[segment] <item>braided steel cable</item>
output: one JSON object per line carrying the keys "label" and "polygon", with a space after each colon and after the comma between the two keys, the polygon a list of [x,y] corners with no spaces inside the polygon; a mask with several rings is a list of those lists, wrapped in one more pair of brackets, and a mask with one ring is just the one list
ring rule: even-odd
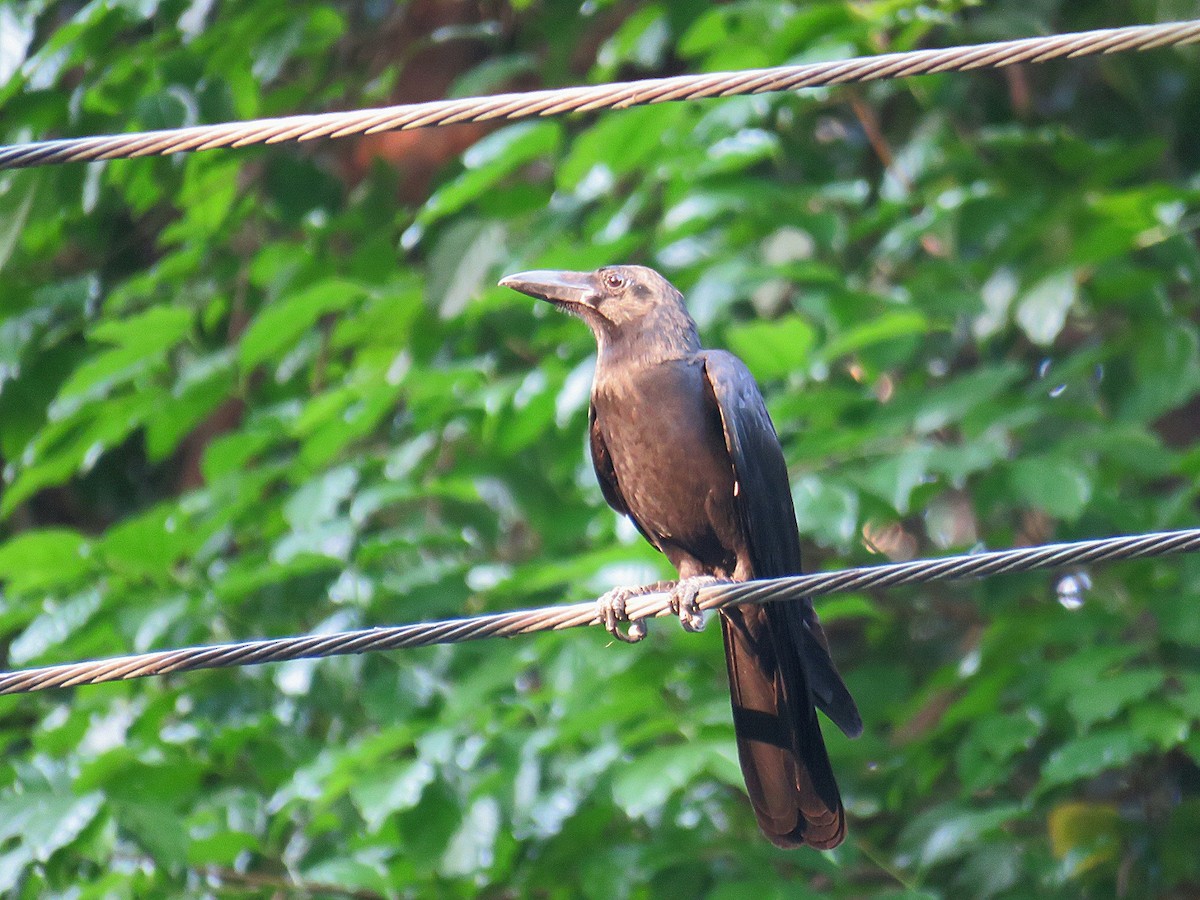
{"label": "braided steel cable", "polygon": [[139,157],[218,148],[295,142],[495,119],[517,119],[693,99],[761,93],[944,72],[1003,67],[1012,64],[1174,46],[1200,41],[1200,20],[1099,30],[940,49],[922,50],[783,67],[640,80],[629,82],[400,105],[375,109],[294,116],[128,134],[51,140],[0,147],[0,170],[57,163]]}
{"label": "braided steel cable", "polygon": [[[512,611],[435,622],[178,649],[0,673],[0,694],[12,694],[212,668],[219,668],[427,646],[600,624],[595,601],[537,609]],[[1055,568],[1086,563],[1150,557],[1200,550],[1200,528],[980,553],[738,583],[722,583],[700,589],[697,604],[706,611],[736,604],[754,604],[851,591]],[[630,619],[671,615],[669,594],[659,592],[632,598],[626,604]]]}

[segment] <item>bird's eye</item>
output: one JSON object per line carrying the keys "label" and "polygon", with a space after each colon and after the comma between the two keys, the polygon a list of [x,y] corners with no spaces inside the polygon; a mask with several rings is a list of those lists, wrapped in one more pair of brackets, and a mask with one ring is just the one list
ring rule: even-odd
{"label": "bird's eye", "polygon": [[603,277],[604,285],[611,290],[617,290],[621,288],[625,285],[625,278],[617,272],[607,272]]}

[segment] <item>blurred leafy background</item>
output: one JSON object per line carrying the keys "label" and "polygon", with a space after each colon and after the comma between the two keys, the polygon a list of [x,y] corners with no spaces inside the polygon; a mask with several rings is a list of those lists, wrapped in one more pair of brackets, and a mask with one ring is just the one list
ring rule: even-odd
{"label": "blurred leafy background", "polygon": [[[761,381],[786,449],[807,556],[816,568],[1195,525],[1200,474],[1200,53],[1192,48],[823,90],[331,142],[0,172],[0,634],[7,668],[215,641],[349,628],[580,599],[670,571],[601,501],[583,441],[592,344],[584,327],[493,285],[507,270],[636,262],[657,266],[685,292],[708,344],[738,351]],[[834,853],[776,851],[757,834],[737,770],[719,639],[662,625],[634,649],[589,632],[166,678],[0,700],[0,893],[21,897],[203,896],[792,897],[1194,896],[1200,889],[1200,557],[825,599],[817,604],[868,728],[855,743],[826,728],[851,820],[850,839]],[[684,72],[739,68],[1186,18],[1196,4],[1168,1],[603,2],[0,0],[0,142],[127,131]]]}

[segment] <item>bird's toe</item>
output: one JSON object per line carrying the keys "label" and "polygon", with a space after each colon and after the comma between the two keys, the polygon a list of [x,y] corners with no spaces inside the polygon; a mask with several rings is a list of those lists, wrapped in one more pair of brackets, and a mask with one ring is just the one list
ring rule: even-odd
{"label": "bird's toe", "polygon": [[[619,640],[629,643],[635,643],[646,637],[647,629],[644,620],[630,620],[627,613],[626,604],[629,598],[636,595],[637,591],[623,587],[616,587],[605,593],[597,602],[597,616],[610,634]],[[629,622],[629,628],[623,632],[619,625],[624,622]]]}
{"label": "bird's toe", "polygon": [[705,623],[704,613],[698,606],[698,596],[701,589],[722,582],[713,576],[697,576],[680,580],[671,591],[670,602],[672,613],[678,617],[683,628],[691,633],[703,630]]}

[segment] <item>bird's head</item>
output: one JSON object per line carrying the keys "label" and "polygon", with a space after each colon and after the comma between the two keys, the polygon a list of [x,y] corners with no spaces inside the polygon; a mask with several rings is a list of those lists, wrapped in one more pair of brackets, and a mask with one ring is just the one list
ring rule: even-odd
{"label": "bird's head", "polygon": [[504,277],[499,284],[553,304],[564,311],[582,318],[594,333],[602,353],[618,348],[639,352],[642,356],[651,345],[669,353],[689,353],[700,349],[694,323],[688,314],[681,294],[662,275],[647,267],[631,265],[616,265],[601,268],[592,272],[550,271],[543,270],[524,272]]}

